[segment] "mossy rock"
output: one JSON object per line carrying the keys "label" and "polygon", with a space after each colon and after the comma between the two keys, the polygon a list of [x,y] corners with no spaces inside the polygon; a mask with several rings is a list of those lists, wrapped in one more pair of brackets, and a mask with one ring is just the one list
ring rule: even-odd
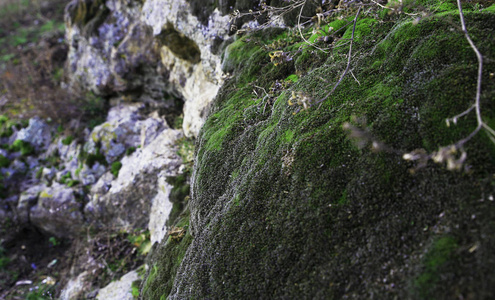
{"label": "mossy rock", "polygon": [[9,166],[11,162],[9,159],[4,156],[0,154],[0,166],[1,168],[5,168]]}
{"label": "mossy rock", "polygon": [[[414,164],[402,160],[402,153],[420,148],[430,152],[464,138],[477,126],[473,114],[460,120],[457,126],[447,127],[444,120],[468,109],[474,100],[476,89],[477,59],[461,32],[450,30],[460,21],[455,11],[427,18],[417,23],[409,18],[387,23],[364,17],[358,21],[351,69],[358,82],[349,74],[321,106],[313,106],[307,111],[287,104],[292,91],[308,94],[312,99],[321,99],[331,90],[347,65],[347,47],[337,47],[330,54],[320,56],[291,87],[265,98],[253,96],[253,90],[260,87],[268,91],[275,81],[283,81],[297,69],[292,61],[275,67],[271,62],[267,51],[243,37],[229,47],[223,65],[233,76],[220,90],[211,112],[197,139],[195,167],[192,178],[190,208],[190,244],[187,249],[165,242],[155,246],[142,296],[147,299],[304,299],[380,298],[416,299],[491,298],[495,296],[490,286],[495,285],[495,208],[492,202],[495,192],[495,147],[485,133],[478,133],[464,148],[468,155],[469,173],[448,172],[444,166],[430,163],[414,174],[410,172]],[[495,57],[494,33],[495,13],[486,11],[465,13],[467,27],[484,57]],[[345,122],[352,122],[354,116],[366,118],[367,131],[395,151],[375,153],[368,147],[357,148],[342,127]],[[486,71],[483,78],[482,114],[487,123],[494,119],[495,82]],[[487,59],[484,70],[495,69],[495,63]],[[349,38],[352,30],[350,26],[341,36]]]}
{"label": "mossy rock", "polygon": [[193,238],[187,229],[189,224],[189,214],[187,210],[174,226],[184,229],[181,237],[177,238],[167,235],[167,238],[160,245],[155,244],[148,257],[147,262],[150,267],[142,283],[140,296],[144,299],[165,299],[170,292],[178,269],[184,257],[189,246],[191,245]]}
{"label": "mossy rock", "polygon": [[120,170],[122,166],[122,163],[119,161],[115,162],[113,162],[111,166],[111,172],[115,178],[117,178]]}
{"label": "mossy rock", "polygon": [[21,152],[21,155],[24,156],[28,156],[34,154],[35,150],[34,148],[29,142],[21,140],[15,140],[9,148],[10,151]]}

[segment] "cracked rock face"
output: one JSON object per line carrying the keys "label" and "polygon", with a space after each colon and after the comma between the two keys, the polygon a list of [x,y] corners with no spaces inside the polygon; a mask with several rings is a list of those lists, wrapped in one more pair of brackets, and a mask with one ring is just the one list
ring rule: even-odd
{"label": "cracked rock face", "polygon": [[[163,102],[166,94],[172,94],[184,101],[184,118],[183,127],[186,137],[197,136],[208,112],[208,105],[216,95],[222,83],[221,59],[216,50],[219,44],[228,39],[229,29],[229,17],[221,15],[218,9],[213,10],[207,19],[193,15],[196,6],[192,7],[188,1],[162,0],[135,1],[115,0],[92,0],[78,1],[74,0],[66,7],[66,36],[69,46],[68,61],[71,85],[80,86],[101,95],[111,96],[117,93],[132,94],[142,101]],[[81,3],[85,3],[86,10],[81,10]]]}

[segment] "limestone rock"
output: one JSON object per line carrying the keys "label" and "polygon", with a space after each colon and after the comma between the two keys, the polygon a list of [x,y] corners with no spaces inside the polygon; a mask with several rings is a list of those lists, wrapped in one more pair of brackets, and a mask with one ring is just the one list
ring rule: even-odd
{"label": "limestone rock", "polygon": [[95,162],[91,167],[86,164],[83,164],[82,168],[80,170],[78,175],[76,175],[78,179],[82,182],[83,185],[89,185],[95,183],[106,171],[106,167],[103,165],[97,162]]}
{"label": "limestone rock", "polygon": [[179,169],[182,161],[180,157],[176,154],[175,141],[183,136],[180,130],[164,129],[160,135],[149,144],[142,148],[137,149],[132,155],[126,156],[121,160],[122,166],[119,172],[119,176],[110,183],[99,182],[97,186],[102,187],[107,186],[111,186],[107,193],[102,196],[100,187],[93,189],[90,197],[90,201],[86,206],[84,210],[88,219],[92,221],[107,224],[111,223],[113,226],[127,228],[144,228],[148,225],[149,219],[149,214],[152,203],[152,199],[159,193],[157,189],[157,175],[161,172],[167,172],[172,174]]}
{"label": "limestone rock", "polygon": [[150,236],[151,244],[154,244],[156,242],[160,243],[165,236],[167,232],[166,223],[171,211],[172,211],[173,203],[170,201],[169,196],[172,190],[173,186],[166,182],[166,176],[176,176],[177,174],[176,170],[170,170],[169,172],[165,171],[158,174],[158,192],[152,200],[151,208],[150,213],[150,218],[148,228],[150,232]]}
{"label": "limestone rock", "polygon": [[96,298],[100,300],[133,300],[134,298],[132,294],[132,283],[135,281],[141,279],[136,271],[131,271],[120,278],[120,280],[111,283],[105,287],[100,290]]}
{"label": "limestone rock", "polygon": [[[78,85],[103,95],[112,95],[140,90],[138,97],[141,101],[163,102],[167,98],[163,95],[168,93],[184,100],[184,117],[183,128],[186,136],[197,136],[208,112],[208,106],[215,96],[223,81],[223,77],[218,50],[220,44],[229,38],[229,16],[223,15],[218,9],[208,12],[207,22],[203,13],[198,20],[196,10],[187,0],[150,0],[141,5],[139,1],[125,1],[113,0],[88,2],[73,0],[66,8],[66,38],[69,43],[69,77],[72,85]],[[84,2],[91,7],[92,14],[88,13],[81,15],[80,5]],[[225,15],[226,11],[224,2],[220,7]],[[121,151],[116,145],[115,150]]]}
{"label": "limestone rock", "polygon": [[69,280],[69,281],[61,292],[60,296],[60,300],[65,300],[78,299],[82,298],[82,297],[85,292],[87,288],[91,286],[91,274],[86,271],[74,278]]}
{"label": "limestone rock", "polygon": [[185,101],[184,110],[184,119],[183,128],[186,136],[196,136],[206,117],[208,105],[216,95],[223,81],[219,54],[215,54],[215,41],[228,39],[229,25],[229,16],[222,16],[218,10],[213,11],[206,25],[201,23],[191,12],[190,4],[185,1],[159,0],[148,0],[143,6],[141,20],[153,28],[154,34],[160,42],[161,47],[160,52],[161,62],[169,74],[168,81]]}
{"label": "limestone rock", "polygon": [[38,117],[30,118],[28,127],[22,129],[15,134],[11,138],[11,143],[15,140],[21,140],[27,142],[33,146],[34,146],[36,150],[45,149],[50,145],[51,141],[51,129],[49,125],[48,125]]}
{"label": "limestone rock", "polygon": [[22,193],[19,199],[17,206],[17,213],[19,220],[21,224],[27,224],[29,221],[29,217],[30,209],[37,203],[39,193],[45,189],[46,189],[46,185],[36,185],[31,187]]}
{"label": "limestone rock", "polygon": [[107,162],[110,163],[116,161],[119,156],[123,155],[126,150],[130,147],[144,146],[156,137],[163,129],[167,127],[166,123],[161,119],[157,117],[153,117],[142,120],[143,118],[138,111],[143,108],[143,104],[122,104],[112,108],[109,113],[108,121],[94,128],[91,134],[90,139],[85,147],[89,153],[95,153],[99,151],[104,155]]}
{"label": "limestone rock", "polygon": [[52,234],[58,237],[71,237],[80,230],[84,222],[83,216],[81,212],[81,203],[78,202],[74,194],[72,189],[58,183],[54,182],[51,187],[45,189],[39,194],[38,203],[31,209],[30,218],[33,225],[48,233]]}

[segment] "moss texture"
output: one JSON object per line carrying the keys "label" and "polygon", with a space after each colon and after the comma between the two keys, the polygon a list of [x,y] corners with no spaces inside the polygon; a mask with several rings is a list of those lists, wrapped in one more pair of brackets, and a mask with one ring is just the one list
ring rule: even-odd
{"label": "moss texture", "polygon": [[[346,67],[348,47],[339,47],[327,54],[318,53],[308,48],[295,54],[291,60],[276,66],[270,62],[269,51],[259,46],[260,40],[267,44],[285,37],[275,30],[239,39],[226,49],[224,68],[234,76],[221,88],[211,113],[198,138],[192,186],[190,235],[183,239],[189,248],[166,241],[155,248],[150,265],[158,267],[149,273],[143,292],[143,299],[305,299],[380,298],[417,299],[493,298],[495,259],[495,208],[492,201],[495,190],[495,148],[483,132],[466,145],[470,174],[449,172],[439,165],[429,164],[414,175],[408,171],[413,166],[396,154],[374,153],[367,148],[359,149],[348,139],[341,125],[356,116],[365,117],[370,131],[379,139],[400,152],[421,148],[432,151],[465,137],[477,124],[473,115],[461,120],[458,126],[447,128],[444,120],[469,108],[475,96],[477,60],[461,32],[450,29],[460,20],[453,10],[425,19],[416,24],[408,18],[393,22],[378,21],[372,16],[362,16],[357,24],[352,64],[353,73],[360,82],[348,75],[321,107],[295,113],[298,107],[287,105],[292,92],[303,92],[316,100],[326,95]],[[486,57],[494,57],[495,14],[490,10],[465,13],[468,28],[475,42]],[[495,81],[485,71],[482,99],[484,119],[494,119]],[[287,89],[277,87],[277,83],[298,72],[298,80]],[[271,97],[253,97],[253,90],[260,92],[259,86],[270,92]],[[486,61],[485,70],[494,70],[494,61]],[[343,38],[350,37],[352,27],[342,33]]]}
{"label": "moss texture", "polygon": [[182,237],[175,239],[169,236],[160,245],[155,244],[148,258],[148,264],[150,268],[145,276],[145,280],[143,281],[140,295],[142,299],[166,299],[170,292],[179,266],[180,265],[185,254],[193,239],[191,235],[188,231],[189,219],[189,214],[187,210],[181,217],[175,225],[186,230],[186,231]]}

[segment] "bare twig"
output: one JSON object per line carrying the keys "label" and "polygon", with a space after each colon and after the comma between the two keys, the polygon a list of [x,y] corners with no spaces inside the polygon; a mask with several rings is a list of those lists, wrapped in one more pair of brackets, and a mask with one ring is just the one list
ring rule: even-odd
{"label": "bare twig", "polygon": [[[458,9],[463,33],[470,46],[476,54],[478,62],[478,67],[476,95],[474,104],[463,112],[453,117],[446,120],[447,126],[449,126],[451,121],[455,124],[457,123],[457,119],[466,116],[473,110],[476,112],[477,126],[468,136],[460,140],[454,144],[442,147],[437,151],[427,155],[424,149],[422,152],[417,150],[404,154],[403,157],[405,160],[416,161],[420,161],[420,166],[425,166],[427,161],[431,159],[438,163],[447,163],[447,169],[452,170],[461,170],[467,156],[466,152],[463,149],[464,144],[473,138],[481,129],[485,129],[490,140],[495,144],[495,130],[482,121],[481,112],[481,106],[480,102],[481,98],[482,74],[483,68],[483,56],[472,40],[467,30],[462,9],[461,1],[457,0]],[[459,151],[460,149],[460,157],[458,157]],[[463,167],[467,170],[466,166]]]}
{"label": "bare twig", "polygon": [[[317,46],[313,43],[306,39],[303,35],[301,29],[302,25],[301,24],[301,16],[303,11],[304,5],[306,1],[305,0],[302,6],[301,4],[301,8],[298,17],[298,30],[301,37],[304,41],[306,43],[321,51],[325,53],[328,53],[327,49],[324,49]],[[320,18],[320,17],[321,16],[317,17]]]}
{"label": "bare twig", "polygon": [[340,78],[329,93],[323,98],[316,102],[316,104],[320,104],[319,107],[320,107],[322,102],[328,98],[335,90],[340,84],[347,73],[348,73],[350,66],[352,55],[352,48],[354,40],[355,30],[358,17],[362,7],[360,6],[355,16],[354,21],[352,33],[349,50],[348,56],[348,60],[346,68],[342,74]]}
{"label": "bare twig", "polygon": [[400,13],[410,16],[417,16],[421,14],[419,13],[407,13],[403,11],[400,9],[392,8],[394,7],[385,6],[379,3],[374,0],[372,0],[370,1],[382,8],[391,10],[396,12],[400,14],[402,14]]}
{"label": "bare twig", "polygon": [[478,61],[478,72],[477,85],[476,96],[474,105],[465,112],[460,114],[462,116],[468,113],[473,109],[475,110],[478,125],[473,132],[463,139],[457,142],[455,145],[457,148],[461,148],[464,144],[477,134],[482,128],[490,128],[490,130],[487,129],[488,133],[493,135],[493,130],[486,124],[482,121],[481,114],[480,100],[481,96],[482,75],[483,65],[483,57],[478,49],[475,45],[470,36],[467,30],[462,9],[461,1],[457,0],[457,4],[459,9],[459,14],[463,32],[466,39],[475,53],[477,57]]}

